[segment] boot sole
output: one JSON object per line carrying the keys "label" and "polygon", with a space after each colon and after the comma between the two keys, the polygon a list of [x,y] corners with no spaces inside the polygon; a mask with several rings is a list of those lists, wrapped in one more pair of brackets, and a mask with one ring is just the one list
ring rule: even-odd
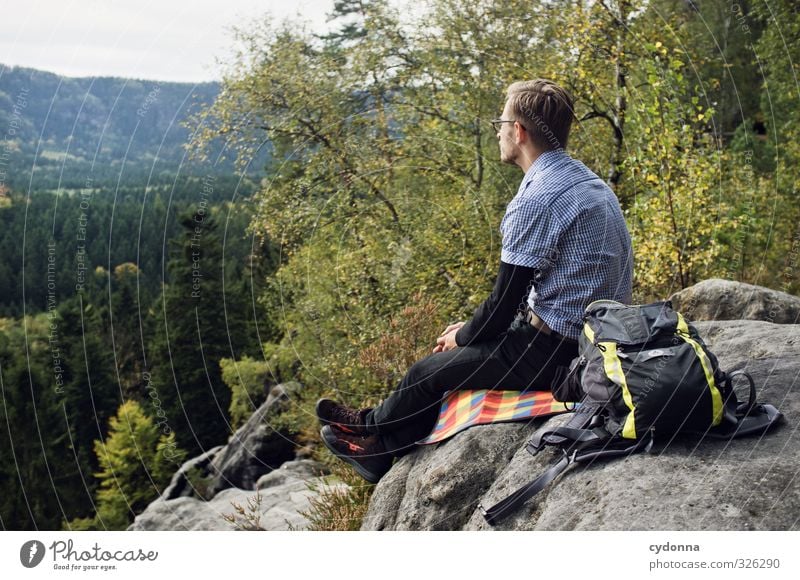
{"label": "boot sole", "polygon": [[370,483],[375,484],[380,480],[383,474],[377,475],[365,468],[355,459],[337,450],[333,444],[336,440],[336,436],[332,432],[330,427],[327,425],[320,430],[320,434],[322,441],[328,450],[338,458],[344,461],[352,466],[360,476]]}

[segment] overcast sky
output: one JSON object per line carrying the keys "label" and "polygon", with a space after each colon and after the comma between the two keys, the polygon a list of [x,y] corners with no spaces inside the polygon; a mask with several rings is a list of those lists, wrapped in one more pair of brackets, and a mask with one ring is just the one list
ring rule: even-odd
{"label": "overcast sky", "polygon": [[69,76],[116,76],[158,80],[195,82],[220,79],[220,67],[215,64],[215,57],[224,58],[232,52],[230,27],[247,25],[269,13],[278,18],[301,15],[314,30],[326,30],[326,16],[333,8],[332,0],[0,0],[0,64],[32,67]]}

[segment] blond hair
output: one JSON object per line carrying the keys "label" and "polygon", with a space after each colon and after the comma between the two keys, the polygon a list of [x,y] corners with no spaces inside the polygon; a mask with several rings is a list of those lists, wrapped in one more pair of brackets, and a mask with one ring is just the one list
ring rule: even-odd
{"label": "blond hair", "polygon": [[515,120],[522,124],[530,135],[533,142],[540,147],[548,150],[566,148],[574,113],[572,96],[564,89],[555,83],[545,79],[515,82],[508,87],[507,96],[511,112]]}

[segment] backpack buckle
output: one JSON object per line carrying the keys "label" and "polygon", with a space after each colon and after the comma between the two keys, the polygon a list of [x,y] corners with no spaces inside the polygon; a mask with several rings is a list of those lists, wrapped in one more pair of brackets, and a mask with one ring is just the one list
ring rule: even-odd
{"label": "backpack buckle", "polygon": [[567,458],[567,464],[575,463],[577,459],[578,449],[574,449],[571,453],[562,447],[561,449],[563,456]]}

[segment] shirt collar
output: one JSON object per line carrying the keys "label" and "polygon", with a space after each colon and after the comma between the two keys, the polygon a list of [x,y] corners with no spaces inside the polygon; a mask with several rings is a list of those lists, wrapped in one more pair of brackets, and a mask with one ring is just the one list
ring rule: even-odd
{"label": "shirt collar", "polygon": [[537,173],[543,170],[559,160],[567,156],[567,154],[564,149],[547,150],[540,154],[527,171],[522,182],[523,187],[529,183]]}

